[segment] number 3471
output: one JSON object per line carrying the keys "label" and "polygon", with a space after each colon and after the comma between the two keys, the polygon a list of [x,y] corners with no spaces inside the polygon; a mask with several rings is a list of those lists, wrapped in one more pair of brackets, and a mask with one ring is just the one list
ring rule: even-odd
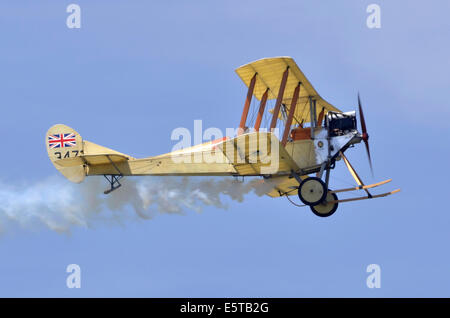
{"label": "number 3471", "polygon": [[79,152],[78,150],[74,150],[72,151],[68,151],[64,153],[65,152],[56,152],[54,153],[57,158],[60,159],[74,157],[78,156]]}

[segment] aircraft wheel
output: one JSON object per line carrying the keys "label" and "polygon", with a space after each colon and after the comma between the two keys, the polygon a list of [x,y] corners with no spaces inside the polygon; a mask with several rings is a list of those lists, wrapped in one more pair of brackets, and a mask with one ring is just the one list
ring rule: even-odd
{"label": "aircraft wheel", "polygon": [[309,177],[303,180],[300,185],[298,190],[298,194],[299,198],[304,204],[312,206],[317,205],[325,199],[327,193],[325,184],[320,178],[314,177]]}
{"label": "aircraft wheel", "polygon": [[309,206],[314,214],[320,217],[327,217],[332,215],[336,211],[338,207],[338,203],[337,202],[333,203],[328,203],[330,202],[337,201],[338,199],[337,195],[334,193],[327,192],[326,198],[323,202],[313,206]]}

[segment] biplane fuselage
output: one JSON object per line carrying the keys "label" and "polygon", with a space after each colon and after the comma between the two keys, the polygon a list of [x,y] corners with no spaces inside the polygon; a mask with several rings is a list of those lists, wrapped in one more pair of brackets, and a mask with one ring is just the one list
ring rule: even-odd
{"label": "biplane fuselage", "polygon": [[[81,182],[87,176],[104,175],[111,184],[111,189],[104,193],[108,193],[120,186],[119,179],[125,176],[168,175],[207,176],[263,176],[265,183],[268,179],[273,186],[266,194],[275,197],[298,194],[301,200],[314,209],[320,209],[319,204],[335,209],[338,201],[334,192],[328,189],[329,172],[335,166],[335,161],[343,158],[348,167],[352,169],[343,153],[347,148],[368,138],[367,134],[357,132],[355,112],[344,113],[321,98],[292,59],[287,57],[278,57],[259,60],[240,67],[235,71],[247,86],[248,90],[237,135],[170,152],[162,155],[138,159],[82,139],[80,135],[70,127],[58,124],[50,128],[46,136],[46,145],[49,157],[57,169],[72,182]],[[256,121],[250,129],[246,123],[252,97],[260,101]],[[260,125],[265,112],[266,102],[271,99],[275,99],[275,107],[268,112],[272,114],[270,125],[265,131]],[[278,139],[276,132],[278,122],[282,122],[284,126]],[[360,187],[364,186],[356,173],[351,171]],[[314,199],[314,195],[320,195],[320,199],[310,203],[307,198]],[[317,215],[324,216],[330,215],[330,211],[322,207],[329,212]],[[317,173],[315,178],[308,177],[311,173]],[[320,180],[325,173],[325,183]],[[302,195],[302,183],[306,184]]]}

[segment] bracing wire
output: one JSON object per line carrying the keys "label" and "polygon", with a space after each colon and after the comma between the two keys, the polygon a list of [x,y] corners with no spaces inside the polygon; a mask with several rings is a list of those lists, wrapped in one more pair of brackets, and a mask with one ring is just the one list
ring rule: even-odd
{"label": "bracing wire", "polygon": [[254,127],[254,126],[256,122],[256,118],[257,108],[255,100],[257,98],[253,98],[250,107],[250,118],[248,127]]}
{"label": "bracing wire", "polygon": [[269,108],[273,107],[273,103],[272,100],[268,100],[266,106],[266,107],[263,118],[264,126],[264,127],[268,129],[270,115],[269,117],[269,113],[270,114],[268,110],[269,110]]}

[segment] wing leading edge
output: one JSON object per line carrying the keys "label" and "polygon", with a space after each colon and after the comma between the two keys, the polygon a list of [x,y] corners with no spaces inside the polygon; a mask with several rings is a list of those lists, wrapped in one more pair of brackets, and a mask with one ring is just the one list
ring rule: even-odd
{"label": "wing leading edge", "polygon": [[[292,58],[290,57],[275,57],[271,58],[265,58],[243,65],[235,70],[238,75],[248,87],[255,73],[257,73],[257,78],[253,92],[253,95],[260,101],[268,88],[268,99],[276,99],[280,86],[283,73],[288,67],[289,71],[287,81],[285,88],[282,102],[288,112],[296,86],[297,87],[300,81],[301,86],[294,115],[293,124],[305,123],[310,122],[310,115],[309,98],[315,100],[318,114],[323,107],[327,113],[329,111],[341,112],[339,109],[329,103],[320,96]],[[279,117],[281,120],[281,113]]]}

